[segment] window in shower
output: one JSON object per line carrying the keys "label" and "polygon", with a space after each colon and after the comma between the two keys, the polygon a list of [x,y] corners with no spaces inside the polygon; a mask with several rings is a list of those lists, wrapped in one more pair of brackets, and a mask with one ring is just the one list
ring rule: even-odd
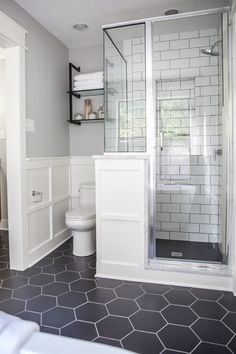
{"label": "window in shower", "polygon": [[104,30],[104,55],[105,77],[105,152],[142,152],[146,151],[146,125],[145,102],[146,98],[145,93],[145,24],[136,24],[131,26],[125,26],[112,28]]}
{"label": "window in shower", "polygon": [[223,61],[222,50],[223,46],[222,19],[220,13],[189,18],[153,23],[153,87],[155,94],[156,139],[155,160],[155,236],[156,258],[161,259],[168,259],[220,263],[225,262],[226,258],[225,211],[225,173],[224,156],[223,83]]}

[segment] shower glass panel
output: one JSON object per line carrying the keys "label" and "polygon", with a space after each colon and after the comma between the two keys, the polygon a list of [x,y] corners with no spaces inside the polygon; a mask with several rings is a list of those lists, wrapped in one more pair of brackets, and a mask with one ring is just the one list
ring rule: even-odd
{"label": "shower glass panel", "polygon": [[136,24],[131,26],[124,26],[112,28],[104,30],[104,57],[105,79],[105,152],[142,152],[146,151],[146,132],[145,97],[145,24]]}
{"label": "shower glass panel", "polygon": [[223,134],[224,130],[223,109],[223,43],[222,16],[217,14],[153,23],[152,33],[153,39],[153,83],[155,107],[156,135],[155,164],[155,232],[156,236],[155,240],[156,254],[157,259],[168,259],[219,263],[226,262],[225,209],[225,189],[224,143]]}

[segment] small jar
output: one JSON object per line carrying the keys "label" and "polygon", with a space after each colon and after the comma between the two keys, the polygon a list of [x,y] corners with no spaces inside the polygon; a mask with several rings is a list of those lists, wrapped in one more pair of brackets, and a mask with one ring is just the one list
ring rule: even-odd
{"label": "small jar", "polygon": [[98,113],[98,119],[104,119],[104,107],[102,101],[99,106]]}
{"label": "small jar", "polygon": [[89,115],[92,111],[92,104],[91,99],[86,99],[84,102],[84,113],[85,119],[89,119]]}
{"label": "small jar", "polygon": [[97,113],[93,112],[92,112],[89,114],[89,118],[87,118],[93,120],[97,119]]}

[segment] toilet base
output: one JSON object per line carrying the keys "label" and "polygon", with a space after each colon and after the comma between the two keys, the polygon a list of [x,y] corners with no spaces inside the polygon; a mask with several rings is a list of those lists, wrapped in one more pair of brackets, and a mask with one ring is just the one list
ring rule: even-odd
{"label": "toilet base", "polygon": [[72,232],[73,236],[73,255],[82,257],[89,256],[95,253],[96,249],[96,230],[95,228],[93,229],[88,231],[80,232],[74,231]]}

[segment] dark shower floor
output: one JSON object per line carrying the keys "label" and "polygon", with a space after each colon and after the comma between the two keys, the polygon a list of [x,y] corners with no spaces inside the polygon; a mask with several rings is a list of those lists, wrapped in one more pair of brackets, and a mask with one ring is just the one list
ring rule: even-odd
{"label": "dark shower floor", "polygon": [[165,240],[157,239],[156,242],[156,258],[164,258],[179,259],[197,261],[218,262],[222,263],[222,255],[218,243],[195,242],[187,241]]}

